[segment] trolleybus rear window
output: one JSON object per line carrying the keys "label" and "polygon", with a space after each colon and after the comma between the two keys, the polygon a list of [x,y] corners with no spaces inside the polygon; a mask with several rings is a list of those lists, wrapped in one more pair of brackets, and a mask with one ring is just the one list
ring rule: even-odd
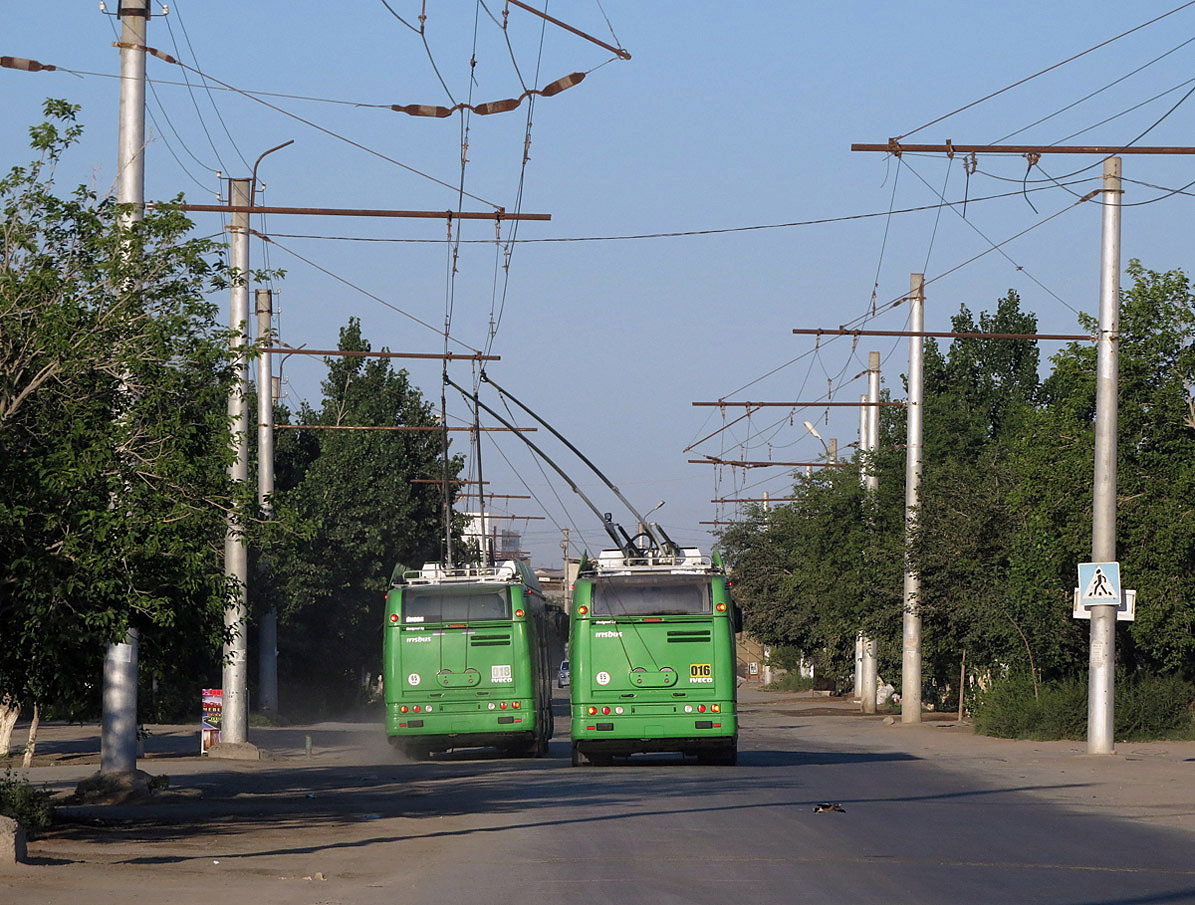
{"label": "trolleybus rear window", "polygon": [[685,576],[613,576],[596,579],[593,584],[591,611],[595,616],[635,616],[698,615],[711,613],[709,586],[707,581]]}
{"label": "trolleybus rear window", "polygon": [[508,588],[461,588],[431,587],[425,588],[407,588],[403,594],[403,623],[469,622],[487,620],[511,620],[511,606]]}

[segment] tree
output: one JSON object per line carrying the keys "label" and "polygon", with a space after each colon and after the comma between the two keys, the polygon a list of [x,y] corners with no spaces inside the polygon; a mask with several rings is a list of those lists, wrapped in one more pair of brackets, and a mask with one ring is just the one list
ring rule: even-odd
{"label": "tree", "polygon": [[[1195,300],[1187,276],[1180,271],[1155,272],[1132,260],[1127,271],[1134,284],[1122,291],[1119,351],[1117,547],[1127,585],[1139,589],[1138,620],[1118,630],[1118,659],[1125,667],[1195,676],[1195,596],[1190,590],[1195,579],[1195,528],[1191,502],[1195,497],[1195,431],[1187,422],[1195,373]],[[1095,399],[1095,349],[1086,344],[1073,344],[1055,356],[1053,372],[1042,387],[1043,402],[1018,452],[1018,469],[1025,474],[1013,501],[1024,514],[1016,540],[1021,559],[1023,592],[1050,601],[1055,611],[1069,614],[1075,562],[1090,559]],[[1064,665],[1081,669],[1083,646]],[[1097,323],[1085,317],[1083,327],[1095,331]]]}
{"label": "tree", "polygon": [[64,198],[53,194],[53,176],[63,154],[78,137],[77,108],[62,101],[46,102],[47,122],[30,130],[39,159],[0,180],[2,214],[0,292],[0,547],[7,551],[0,573],[0,691],[11,701],[51,702],[63,713],[94,712],[104,645],[124,638],[131,627],[141,631],[143,662],[173,674],[212,657],[222,637],[226,584],[220,555],[226,513],[236,500],[225,475],[230,435],[224,407],[231,379],[227,355],[228,338],[203,294],[227,286],[228,273],[215,244],[186,237],[192,224],[168,204],[119,229],[120,206],[80,186]]}
{"label": "tree", "polygon": [[[279,536],[268,551],[279,616],[280,675],[290,689],[301,689],[308,706],[317,711],[345,708],[357,700],[363,677],[381,671],[381,602],[396,564],[418,565],[441,558],[442,517],[440,485],[414,483],[412,478],[442,478],[442,435],[437,431],[391,431],[287,430],[278,442],[275,497],[278,511],[298,527]],[[320,409],[302,406],[300,422],[320,426],[435,426],[437,421],[428,402],[409,382],[407,372],[393,370],[387,359],[325,358],[328,368]],[[340,331],[339,350],[370,351],[355,317]],[[458,476],[463,462],[456,456],[450,462],[450,477]]]}
{"label": "tree", "polygon": [[[955,683],[963,649],[972,668],[995,676],[1011,670],[1033,675],[1034,681],[1075,676],[1086,666],[1086,627],[1070,617],[1076,563],[1090,559],[1095,398],[1095,350],[1088,344],[1073,344],[1053,357],[1051,374],[1039,382],[1036,345],[1027,340],[958,339],[944,355],[930,342],[925,355],[925,456],[916,531],[907,552],[921,576],[924,677],[941,691]],[[1195,676],[1195,522],[1191,500],[1195,498],[1195,401],[1195,298],[1185,273],[1149,271],[1133,260],[1121,298],[1118,475],[1118,546],[1123,573],[1139,591],[1138,621],[1119,629],[1118,662],[1127,669]],[[904,550],[900,464],[884,447],[901,445],[904,429],[898,415],[881,414],[880,495],[873,509],[851,502],[860,493],[850,473],[797,481],[797,503],[768,514],[757,511],[722,536],[752,632],[768,643],[827,649],[839,670],[846,666],[842,644],[860,625],[880,639],[880,666],[891,674],[899,668],[899,578],[890,568]],[[992,315],[981,314],[978,326],[965,306],[953,322],[959,332],[1034,333],[1037,324],[1010,291]],[[864,596],[872,585],[882,588],[872,615]]]}

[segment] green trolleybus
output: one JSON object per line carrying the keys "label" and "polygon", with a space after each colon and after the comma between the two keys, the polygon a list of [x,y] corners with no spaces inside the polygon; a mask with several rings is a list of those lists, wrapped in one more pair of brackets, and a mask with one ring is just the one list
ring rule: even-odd
{"label": "green trolleybus", "polygon": [[544,756],[552,733],[549,633],[543,594],[528,564],[510,560],[499,565],[446,568],[435,563],[396,576],[387,595],[383,648],[386,730],[392,744],[416,758],[455,748],[493,746],[512,756]]}
{"label": "green trolleybus", "polygon": [[736,671],[735,637],[741,618],[729,595],[729,583],[717,552],[707,559],[696,548],[669,548],[630,555],[623,550],[603,550],[595,562],[583,558],[573,594],[570,637],[572,765],[608,764],[613,756],[647,752],[680,752],[708,763],[735,764],[737,757]]}

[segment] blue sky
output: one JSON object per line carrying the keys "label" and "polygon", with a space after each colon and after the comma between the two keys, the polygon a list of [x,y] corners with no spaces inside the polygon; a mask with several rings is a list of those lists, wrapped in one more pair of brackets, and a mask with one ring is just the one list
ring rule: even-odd
{"label": "blue sky", "polygon": [[[552,214],[551,223],[521,223],[506,277],[490,222],[462,225],[460,256],[452,282],[444,222],[271,217],[253,226],[276,237],[273,249],[255,241],[250,260],[287,270],[278,293],[281,337],[292,345],[329,348],[351,314],[376,348],[436,353],[444,339],[393,308],[440,328],[450,299],[453,336],[473,348],[485,345],[491,312],[503,311],[489,374],[545,416],[602,468],[642,511],[666,500],[657,517],[677,541],[709,547],[708,522],[735,513],[712,498],[787,494],[792,479],[784,468],[736,470],[685,463],[700,455],[796,462],[817,457],[822,448],[800,425],[807,418],[843,446],[857,438],[857,414],[851,410],[773,411],[684,451],[723,423],[718,409],[693,408],[693,401],[818,399],[858,399],[869,349],[883,353],[883,380],[898,393],[907,355],[904,339],[815,344],[791,328],[832,328],[906,292],[911,271],[927,274],[927,329],[947,329],[960,304],[987,311],[1012,287],[1047,332],[1076,332],[1075,310],[1096,311],[1101,211],[1057,186],[1023,195],[1053,176],[1081,195],[1098,185],[1099,158],[1047,155],[1031,173],[1022,157],[984,157],[968,180],[960,158],[851,153],[852,142],[884,142],[1167,12],[1180,3],[1077,2],[756,4],[611,0],[552,3],[549,13],[633,55],[629,62],[512,6],[503,33],[503,4],[429,3],[423,38],[377,0],[348,4],[177,0],[149,23],[148,42],[216,80],[260,97],[291,116],[233,91],[204,89],[197,74],[152,58],[146,197],[215,202],[222,175],[247,176],[258,154],[290,138],[296,143],[261,163],[265,203],[284,206],[443,210],[458,206],[463,119],[417,119],[383,108],[390,104],[445,104],[468,99],[473,58],[473,103],[502,99],[576,71],[588,73],[581,85],[534,103],[529,161],[521,167],[528,110],[470,119],[464,190],[492,204],[523,211]],[[1189,142],[1192,100],[1165,115],[1193,86],[1195,5],[1012,90],[908,136],[907,141],[1052,143],[1177,145]],[[0,72],[0,166],[28,161],[27,133],[47,96],[82,104],[85,140],[60,167],[59,183],[113,186],[116,159],[118,22],[91,3],[45,1],[7,9],[0,51],[87,74]],[[516,525],[539,565],[559,562],[560,525],[592,551],[606,539],[592,515],[561,481],[550,482],[514,437],[490,433],[484,447],[484,475],[494,492],[539,497],[505,503],[506,513],[548,517]],[[1190,198],[1139,184],[1178,188],[1195,179],[1192,159],[1127,156],[1123,254],[1155,269],[1188,268]],[[542,431],[536,436],[602,509],[627,522],[610,495]],[[289,405],[317,397],[322,364],[293,358],[284,366]],[[776,226],[933,205],[941,192],[951,202],[969,196],[965,221],[959,208],[802,226]],[[427,395],[439,397],[439,365],[411,364],[412,377]],[[422,0],[389,0],[393,12],[417,27]],[[906,312],[900,305],[867,326],[901,330]],[[942,277],[947,271],[1057,213],[1020,238]],[[219,215],[195,215],[199,234],[220,233]],[[636,239],[610,238],[756,227],[772,228]],[[451,370],[458,383],[472,378],[460,363]],[[466,198],[465,210],[491,210]],[[467,417],[458,399],[449,414]]]}

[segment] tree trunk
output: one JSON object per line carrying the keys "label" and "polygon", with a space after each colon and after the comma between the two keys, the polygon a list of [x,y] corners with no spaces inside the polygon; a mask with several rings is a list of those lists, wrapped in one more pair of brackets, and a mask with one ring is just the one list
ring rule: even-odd
{"label": "tree trunk", "polygon": [[31,767],[36,748],[37,732],[39,725],[39,704],[35,701],[33,708],[33,712],[31,724],[29,730],[27,743],[25,748],[22,767],[27,770]]}
{"label": "tree trunk", "polygon": [[20,703],[8,694],[3,694],[0,698],[0,757],[8,757],[10,750],[10,743],[11,735],[20,713],[21,707]]}

